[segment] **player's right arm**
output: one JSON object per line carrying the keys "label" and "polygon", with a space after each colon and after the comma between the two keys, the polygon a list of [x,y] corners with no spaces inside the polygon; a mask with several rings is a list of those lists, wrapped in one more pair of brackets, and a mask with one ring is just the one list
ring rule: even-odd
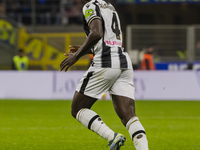
{"label": "player's right arm", "polygon": [[60,65],[60,71],[64,70],[64,68],[66,72],[69,68],[71,66],[78,61],[80,57],[84,55],[90,51],[92,47],[94,47],[97,43],[103,36],[103,34],[102,23],[100,19],[95,19],[89,24],[90,32],[87,38],[83,44],[77,51],[76,53],[70,53],[65,55],[68,56],[68,57],[63,60]]}
{"label": "player's right arm", "polygon": [[64,70],[64,68],[66,72],[69,68],[71,66],[76,62],[78,61],[80,57],[90,52],[91,50],[98,42],[103,36],[103,30],[101,17],[99,15],[96,11],[96,6],[92,4],[89,5],[85,5],[83,9],[83,13],[85,17],[86,23],[87,21],[87,25],[89,28],[89,33],[85,41],[82,45],[76,52],[77,53],[70,53],[65,55],[68,56],[68,57],[63,60],[60,65],[60,71]]}

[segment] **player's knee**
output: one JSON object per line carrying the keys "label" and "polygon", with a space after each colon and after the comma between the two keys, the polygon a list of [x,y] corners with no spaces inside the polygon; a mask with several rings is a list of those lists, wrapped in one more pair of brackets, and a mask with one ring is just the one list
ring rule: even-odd
{"label": "player's knee", "polygon": [[72,107],[71,112],[71,114],[75,119],[78,112],[74,109]]}
{"label": "player's knee", "polygon": [[122,122],[125,127],[126,125],[126,121],[123,119],[121,119],[121,123]]}
{"label": "player's knee", "polygon": [[126,125],[128,121],[129,120],[124,118],[120,120],[122,121],[120,122],[122,122],[125,127]]}
{"label": "player's knee", "polygon": [[135,113],[133,114],[129,114],[122,118],[121,117],[121,121],[125,127],[126,125],[130,119],[136,116]]}

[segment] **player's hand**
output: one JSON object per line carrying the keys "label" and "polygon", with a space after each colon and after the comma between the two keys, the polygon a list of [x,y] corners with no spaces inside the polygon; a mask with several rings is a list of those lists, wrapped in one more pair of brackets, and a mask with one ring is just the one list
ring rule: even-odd
{"label": "player's hand", "polygon": [[70,53],[68,54],[63,54],[68,57],[66,58],[61,62],[60,67],[60,71],[64,70],[65,68],[65,73],[69,68],[71,66],[78,61],[77,56],[76,58],[75,53]]}
{"label": "player's hand", "polygon": [[81,47],[78,45],[71,45],[69,46],[70,50],[69,48],[68,53],[76,53],[76,51]]}

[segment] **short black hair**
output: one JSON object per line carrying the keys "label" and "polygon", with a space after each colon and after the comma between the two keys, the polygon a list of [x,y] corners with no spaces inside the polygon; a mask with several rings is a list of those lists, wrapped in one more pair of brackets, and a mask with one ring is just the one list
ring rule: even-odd
{"label": "short black hair", "polygon": [[19,49],[18,51],[19,53],[23,53],[25,51],[23,49]]}

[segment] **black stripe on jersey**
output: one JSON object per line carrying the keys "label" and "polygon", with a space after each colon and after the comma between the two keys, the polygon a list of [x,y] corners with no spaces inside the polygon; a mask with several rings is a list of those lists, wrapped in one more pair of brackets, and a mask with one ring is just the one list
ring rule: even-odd
{"label": "black stripe on jersey", "polygon": [[83,81],[83,83],[81,87],[79,92],[83,94],[84,94],[85,89],[88,83],[90,78],[93,74],[95,72],[88,72],[87,76]]}
{"label": "black stripe on jersey", "polygon": [[[104,36],[102,39],[102,49],[103,47],[101,59],[102,63],[102,66],[100,67],[105,68],[111,68],[112,63],[111,62],[111,49],[108,45],[107,47],[104,41]],[[102,15],[101,15],[99,6],[97,5],[98,1],[96,1],[93,3],[96,7],[97,16],[100,16],[102,21],[103,34],[105,31],[105,25]]]}
{"label": "black stripe on jersey", "polygon": [[118,47],[118,51],[120,62],[120,68],[128,68],[128,65],[126,57],[122,52],[122,51],[121,47]]}
{"label": "black stripe on jersey", "polygon": [[97,13],[97,17],[98,16],[101,18],[102,22],[103,34],[105,31],[105,24],[102,16],[100,12],[100,8],[99,7],[96,3],[98,3],[98,1],[95,1],[93,4],[97,7],[95,9]]}
{"label": "black stripe on jersey", "polygon": [[91,119],[88,124],[88,129],[91,129],[91,126],[95,119],[99,118],[99,115],[96,115],[92,118]]}
{"label": "black stripe on jersey", "polygon": [[104,37],[103,40],[103,44],[102,57],[101,55],[102,59],[101,57],[102,61],[102,68],[111,68],[111,63],[112,65],[111,60],[111,47],[107,46],[106,45],[104,41]]}
{"label": "black stripe on jersey", "polygon": [[101,17],[102,19],[99,6],[97,5],[98,1],[96,1],[92,3],[97,7],[95,9],[97,13],[97,16]]}
{"label": "black stripe on jersey", "polygon": [[[105,68],[111,68],[112,66],[111,51],[111,47],[107,46],[104,41],[104,36],[102,39],[102,49],[103,47],[102,53],[102,57],[101,55],[102,61],[102,66],[100,67]],[[103,17],[102,20],[103,33],[105,33],[105,23]]]}

